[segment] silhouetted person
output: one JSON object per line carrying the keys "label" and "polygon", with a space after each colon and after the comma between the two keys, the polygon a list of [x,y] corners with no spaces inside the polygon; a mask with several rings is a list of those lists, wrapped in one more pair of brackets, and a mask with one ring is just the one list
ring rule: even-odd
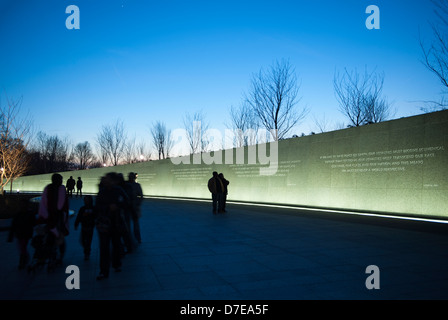
{"label": "silhouetted person", "polygon": [[127,253],[132,253],[134,250],[136,245],[131,232],[130,212],[129,208],[130,204],[128,194],[126,190],[127,186],[124,177],[122,173],[116,173],[116,181],[115,185],[120,189],[120,191],[126,199],[126,207],[120,210],[120,215],[122,223],[121,222],[120,232],[121,242],[121,247],[120,251],[123,256]]}
{"label": "silhouetted person", "polygon": [[23,269],[27,265],[29,261],[28,244],[33,235],[33,229],[36,223],[36,215],[32,208],[28,199],[20,199],[19,206],[17,213],[15,214],[11,224],[8,240],[11,243],[15,237],[16,238],[20,256],[18,268]]}
{"label": "silhouetted person", "polygon": [[78,213],[74,225],[76,231],[80,223],[81,225],[81,243],[83,247],[84,251],[84,259],[87,260],[89,259],[91,251],[91,246],[95,224],[95,217],[93,203],[93,197],[89,195],[84,197],[84,205],[80,208]]}
{"label": "silhouetted person", "polygon": [[208,183],[208,188],[211,193],[212,197],[212,202],[213,214],[216,214],[218,209],[218,213],[222,212],[222,202],[224,186],[219,178],[218,173],[214,170],[213,175],[209,180]]}
{"label": "silhouetted person", "polygon": [[224,178],[223,173],[219,173],[218,177],[219,177],[222,183],[224,188],[223,192],[222,201],[222,212],[226,212],[226,202],[228,193],[228,189],[229,181]]}
{"label": "silhouetted person", "polygon": [[110,263],[117,272],[121,271],[121,256],[120,252],[122,223],[121,216],[121,211],[126,209],[127,205],[127,197],[122,190],[117,184],[119,179],[117,173],[108,173],[101,179],[100,186],[95,205],[96,221],[96,227],[99,235],[100,263],[100,273],[97,277],[97,281],[109,277]]}
{"label": "silhouetted person", "polygon": [[76,189],[77,187],[76,195],[78,198],[78,196],[82,197],[82,193],[83,181],[82,183],[81,177],[78,177],[77,181],[76,182]]}
{"label": "silhouetted person", "polygon": [[133,229],[133,234],[138,243],[141,243],[141,237],[139,220],[141,217],[141,205],[143,198],[143,194],[142,189],[140,184],[136,182],[137,174],[132,172],[128,173],[128,180],[126,186],[126,190],[128,194],[129,199],[129,203],[130,219],[132,219]]}
{"label": "silhouetted person", "polygon": [[70,177],[67,181],[66,184],[66,188],[69,196],[72,197],[73,191],[75,187],[76,182],[75,181],[71,175]]}
{"label": "silhouetted person", "polygon": [[[62,185],[63,179],[60,174],[52,174],[52,183],[46,186],[44,189],[39,206],[38,223],[44,222],[48,231],[49,229],[50,243],[55,243],[59,250],[59,256],[58,260],[61,264],[65,253],[65,238],[69,233],[69,204],[65,187]],[[56,253],[51,258],[56,259]]]}

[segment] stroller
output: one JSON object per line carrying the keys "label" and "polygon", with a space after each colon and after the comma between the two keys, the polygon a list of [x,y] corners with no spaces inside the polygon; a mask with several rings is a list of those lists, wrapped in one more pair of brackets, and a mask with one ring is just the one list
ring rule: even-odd
{"label": "stroller", "polygon": [[47,228],[47,226],[43,224],[40,224],[35,227],[34,231],[34,235],[31,241],[31,246],[35,249],[32,260],[28,267],[28,272],[36,272],[37,269],[42,268],[47,264],[47,271],[52,272],[58,264],[57,255],[57,245],[55,237]]}

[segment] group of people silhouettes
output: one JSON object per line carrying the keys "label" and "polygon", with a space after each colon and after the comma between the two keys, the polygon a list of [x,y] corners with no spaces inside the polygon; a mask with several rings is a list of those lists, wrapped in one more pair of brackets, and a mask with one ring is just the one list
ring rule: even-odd
{"label": "group of people silhouettes", "polygon": [[97,278],[99,280],[108,278],[111,263],[116,272],[120,272],[122,264],[121,259],[123,254],[133,252],[136,247],[136,242],[141,243],[141,238],[139,220],[141,216],[140,206],[143,199],[143,193],[140,184],[136,182],[136,174],[131,172],[128,176],[128,181],[125,182],[121,174],[112,172],[105,175],[101,179],[95,205],[96,221],[96,226],[99,236],[100,262],[100,273]]}
{"label": "group of people silhouettes", "polygon": [[[98,192],[95,199],[92,195],[83,196],[84,203],[77,214],[74,224],[75,231],[81,226],[80,238],[84,253],[84,259],[89,261],[94,230],[96,228],[99,238],[100,271],[97,280],[108,278],[111,265],[117,272],[121,271],[123,254],[133,252],[142,241],[140,230],[141,205],[143,198],[142,186],[136,181],[137,173],[129,172],[127,182],[121,173],[111,172],[101,177]],[[44,225],[50,242],[55,249],[52,253],[52,260],[62,264],[66,248],[65,239],[70,233],[69,222],[69,199],[72,195],[75,181],[72,176],[68,179],[66,186],[63,185],[63,178],[60,174],[56,173],[51,176],[51,183],[44,188],[39,204],[37,217],[31,208],[25,205],[22,210],[24,215],[16,215],[28,224],[27,229],[22,228],[22,233],[17,232],[15,228],[10,229],[23,238],[20,242],[20,258],[19,267],[24,267],[29,259],[27,252],[27,245],[33,234],[33,226]],[[211,193],[213,214],[225,213],[229,181],[225,179],[223,174],[214,171],[212,176],[208,181],[208,188]],[[80,196],[82,194],[82,180],[78,178],[77,188]]]}
{"label": "group of people silhouettes", "polygon": [[[79,210],[74,224],[75,230],[81,225],[81,242],[84,252],[84,259],[89,261],[94,230],[96,228],[99,236],[100,272],[96,279],[100,280],[109,277],[110,264],[117,272],[121,271],[121,261],[124,254],[133,252],[142,241],[141,237],[139,220],[141,216],[141,205],[143,198],[142,188],[136,180],[138,174],[130,172],[126,181],[121,173],[112,172],[103,176],[99,184],[99,190],[95,200],[92,195],[83,196],[84,204]],[[44,188],[36,213],[35,208],[30,205],[30,201],[26,199],[13,220],[9,241],[17,237],[20,253],[19,270],[28,265],[30,258],[27,249],[28,244],[31,239],[34,241],[36,227],[45,232],[45,245],[51,249],[45,260],[55,265],[61,265],[67,248],[65,238],[70,234],[69,219],[69,203],[70,193],[63,183],[63,178],[60,174],[56,173],[51,176],[51,183]]]}
{"label": "group of people silhouettes", "polygon": [[226,205],[228,190],[229,181],[225,179],[223,174],[218,172],[214,171],[212,177],[208,181],[208,188],[212,196],[212,209],[213,214],[222,213],[226,213]]}
{"label": "group of people silhouettes", "polygon": [[[36,209],[28,198],[23,198],[19,206],[18,211],[13,219],[10,231],[9,242],[16,238],[19,245],[20,254],[19,269],[26,267],[30,260],[27,247],[31,239],[37,239],[41,236],[45,243],[38,241],[31,241],[34,248],[38,245],[47,249],[39,252],[45,252],[44,262],[46,259],[53,266],[61,264],[64,256],[66,247],[65,242],[65,238],[69,233],[69,206],[68,197],[65,186],[63,184],[63,177],[59,174],[53,174],[51,178],[51,183],[44,188],[41,199]],[[39,226],[41,227],[35,230]]]}
{"label": "group of people silhouettes", "polygon": [[69,197],[71,197],[73,196],[73,192],[76,185],[76,194],[77,198],[78,196],[82,197],[82,191],[83,183],[80,176],[77,180],[76,182],[72,176],[70,176],[66,183],[66,190]]}

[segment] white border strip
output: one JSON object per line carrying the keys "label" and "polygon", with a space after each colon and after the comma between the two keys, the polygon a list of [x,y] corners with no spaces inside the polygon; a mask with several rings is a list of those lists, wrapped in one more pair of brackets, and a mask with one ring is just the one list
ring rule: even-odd
{"label": "white border strip", "polygon": [[[442,220],[405,216],[389,215],[357,212],[341,210],[329,209],[323,209],[304,207],[292,206],[284,205],[264,204],[241,202],[237,202],[227,201],[227,203],[250,206],[268,207],[275,208],[280,208],[297,210],[306,211],[312,211],[343,214],[376,217],[394,219],[408,220],[415,221],[437,223],[444,224],[448,224],[448,220]],[[145,198],[151,198],[158,199],[190,201],[199,202],[210,202],[211,200],[200,199],[184,198],[165,197],[151,196],[145,196]]]}

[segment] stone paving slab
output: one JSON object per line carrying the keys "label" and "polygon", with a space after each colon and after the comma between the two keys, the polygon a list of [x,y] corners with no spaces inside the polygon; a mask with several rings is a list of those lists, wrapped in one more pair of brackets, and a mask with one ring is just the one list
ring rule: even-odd
{"label": "stone paving slab", "polygon": [[[96,281],[99,267],[98,238],[94,235],[91,260],[85,262],[79,240],[80,230],[73,230],[74,216],[71,222],[71,233],[67,238],[67,251],[63,266],[50,273],[43,269],[33,273],[17,269],[18,255],[16,244],[6,243],[7,231],[0,231],[0,252],[2,259],[0,266],[0,300],[244,300],[342,300],[406,300],[410,299],[443,300],[448,298],[448,225],[433,223],[304,211],[300,210],[228,204],[228,214],[212,215],[210,203],[193,201],[144,199],[141,223],[143,242],[135,252],[124,257],[122,273],[111,272],[109,279]],[[80,289],[68,290],[65,285],[67,265],[77,265],[80,270]],[[377,265],[380,271],[380,289],[368,290],[365,285],[368,275],[365,271],[368,265]],[[82,203],[79,198],[70,198],[70,208],[77,212]]]}

